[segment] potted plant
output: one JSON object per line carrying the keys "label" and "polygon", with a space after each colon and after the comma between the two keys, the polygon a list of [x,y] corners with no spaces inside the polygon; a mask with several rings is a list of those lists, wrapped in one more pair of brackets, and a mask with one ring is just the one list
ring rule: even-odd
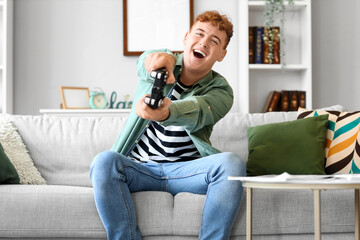
{"label": "potted plant", "polygon": [[[284,30],[285,16],[285,2],[288,2],[288,5],[293,6],[294,4],[294,0],[265,0],[265,8],[264,12],[265,24],[265,28],[263,36],[264,43],[268,45],[269,50],[266,57],[269,61],[270,64],[272,64],[274,59],[274,54],[273,54],[275,38],[276,38],[277,34],[281,43],[280,54],[282,60],[285,54],[284,50],[285,40],[284,34],[285,28]],[[280,29],[279,33],[274,32],[276,31],[274,27],[276,23],[279,23]],[[284,61],[281,61],[282,65],[285,65]]]}

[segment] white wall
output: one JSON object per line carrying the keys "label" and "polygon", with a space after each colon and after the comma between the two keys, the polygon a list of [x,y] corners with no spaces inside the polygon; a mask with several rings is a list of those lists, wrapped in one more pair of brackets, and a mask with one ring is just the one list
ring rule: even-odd
{"label": "white wall", "polygon": [[15,114],[38,114],[40,108],[58,108],[61,101],[59,86],[68,86],[101,87],[109,96],[112,91],[116,91],[119,98],[127,94],[134,95],[136,83],[136,57],[123,57],[122,10],[122,1],[118,0],[15,0],[15,74],[14,78],[15,90]]}
{"label": "white wall", "polygon": [[[137,84],[136,63],[137,57],[129,56],[123,56],[123,39],[122,0],[15,0],[14,39],[15,37],[14,68],[14,114],[39,114],[39,109],[59,108],[61,100],[59,86],[101,87],[109,98],[112,91],[117,91],[118,101],[123,100],[126,94],[134,96]],[[237,40],[235,35],[228,48],[229,53],[223,62],[218,64],[215,69],[224,75],[235,88],[237,87]],[[225,0],[220,8],[217,0],[195,0],[195,14],[210,9],[217,9],[232,18],[236,24],[237,0]]]}
{"label": "white wall", "polygon": [[[122,0],[14,0],[14,39],[14,114],[38,114],[40,108],[59,108],[60,100],[59,86],[70,86],[101,87],[109,98],[111,91],[116,91],[118,95],[118,101],[123,99],[124,95],[129,94],[133,97],[135,92],[137,79],[135,65],[137,57],[123,56]],[[360,4],[359,0],[313,0],[312,10],[313,34],[313,107],[319,107],[328,106],[334,104],[341,104],[350,110],[360,110],[360,94],[357,93],[360,88],[360,65],[359,40],[360,32],[358,31]],[[235,102],[232,111],[238,111],[239,105],[237,94],[240,87],[238,84],[238,36],[237,32],[238,12],[238,0],[195,0],[195,15],[206,10],[217,9],[231,18],[235,28],[234,36],[228,48],[228,54],[223,62],[215,64],[214,69],[224,75],[233,87],[235,95]]]}
{"label": "white wall", "polygon": [[314,107],[320,107],[335,104],[340,104],[349,110],[360,110],[360,96],[359,92],[360,88],[360,32],[359,28],[360,20],[360,0],[313,0],[312,12],[313,42],[313,97]]}

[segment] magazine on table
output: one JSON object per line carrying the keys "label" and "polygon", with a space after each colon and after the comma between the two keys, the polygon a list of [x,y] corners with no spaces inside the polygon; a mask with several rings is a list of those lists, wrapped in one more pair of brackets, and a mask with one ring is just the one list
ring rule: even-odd
{"label": "magazine on table", "polygon": [[294,182],[305,183],[312,182],[317,183],[315,182],[325,183],[348,182],[355,182],[360,183],[360,174],[346,174],[324,175],[295,175],[285,172],[279,175],[267,175],[255,176],[243,177],[229,176],[228,179],[231,180],[238,180],[246,182],[254,182],[283,183]]}

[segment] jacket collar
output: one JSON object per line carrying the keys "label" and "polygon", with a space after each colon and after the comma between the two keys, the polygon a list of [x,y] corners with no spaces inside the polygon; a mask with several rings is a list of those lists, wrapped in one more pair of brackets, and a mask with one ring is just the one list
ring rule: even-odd
{"label": "jacket collar", "polygon": [[[177,57],[174,69],[174,73],[177,80],[180,74],[181,74],[183,63],[183,53],[182,53]],[[211,70],[206,76],[201,79],[196,83],[192,86],[200,85],[201,86],[205,86],[209,84],[213,78],[213,70]]]}

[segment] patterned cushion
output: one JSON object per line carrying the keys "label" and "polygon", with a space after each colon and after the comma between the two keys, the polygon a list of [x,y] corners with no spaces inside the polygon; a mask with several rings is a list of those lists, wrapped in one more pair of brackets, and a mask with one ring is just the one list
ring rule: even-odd
{"label": "patterned cushion", "polygon": [[35,166],[21,137],[13,123],[5,120],[0,119],[0,141],[7,156],[15,168],[19,176],[21,184],[46,184],[46,180],[43,178],[38,170]]}
{"label": "patterned cushion", "polygon": [[314,110],[299,109],[300,115],[299,113],[298,119],[326,114],[329,114],[329,121],[327,133],[327,138],[325,150],[325,172],[328,174],[337,174],[360,173],[360,133],[359,135],[360,127],[360,111],[356,112],[340,112],[336,111]]}

